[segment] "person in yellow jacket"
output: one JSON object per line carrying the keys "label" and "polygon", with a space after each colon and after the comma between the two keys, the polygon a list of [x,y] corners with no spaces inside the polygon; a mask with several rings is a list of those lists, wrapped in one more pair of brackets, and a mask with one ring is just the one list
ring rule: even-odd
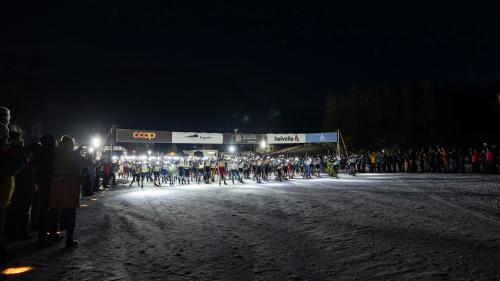
{"label": "person in yellow jacket", "polygon": [[374,152],[372,152],[369,157],[370,159],[370,172],[374,172],[376,167],[377,157],[376,153]]}
{"label": "person in yellow jacket", "polygon": [[[26,163],[26,160],[22,153],[12,146],[8,144],[9,130],[6,123],[0,123],[0,225],[4,225],[6,208],[11,202],[12,195],[15,188],[15,175],[23,168]],[[0,262],[4,262],[14,257],[7,252],[4,247],[3,241],[0,241]],[[3,228],[0,231],[0,236],[3,236]],[[1,120],[4,121],[5,118]]]}

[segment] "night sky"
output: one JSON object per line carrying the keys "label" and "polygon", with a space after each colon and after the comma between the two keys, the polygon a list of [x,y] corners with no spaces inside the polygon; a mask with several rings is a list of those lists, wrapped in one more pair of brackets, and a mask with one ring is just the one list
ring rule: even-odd
{"label": "night sky", "polygon": [[125,128],[146,128],[164,130],[231,132],[235,128],[248,132],[283,131],[320,131],[325,98],[329,89],[343,91],[355,85],[370,83],[395,83],[424,80],[446,83],[457,82],[490,86],[500,81],[500,24],[497,7],[470,8],[436,7],[399,9],[367,7],[347,8],[325,4],[314,4],[309,1],[280,1],[257,3],[197,1],[165,1],[160,7],[137,2],[89,5],[84,1],[68,1],[64,6],[48,6],[44,3],[0,9],[1,40],[0,49],[0,82],[1,104],[13,109],[14,122],[27,126],[41,124],[43,132],[56,134],[67,133],[80,137],[103,132],[113,123]]}

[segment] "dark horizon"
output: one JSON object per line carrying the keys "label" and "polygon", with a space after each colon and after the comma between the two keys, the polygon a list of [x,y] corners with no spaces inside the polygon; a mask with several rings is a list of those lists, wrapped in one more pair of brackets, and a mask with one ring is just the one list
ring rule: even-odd
{"label": "dark horizon", "polygon": [[446,8],[424,9],[370,8],[364,9],[343,9],[331,4],[308,4],[288,1],[260,6],[256,4],[200,3],[173,0],[156,7],[140,7],[123,3],[116,5],[67,4],[61,7],[29,6],[5,9],[0,20],[5,30],[5,38],[0,50],[2,104],[13,109],[13,122],[30,127],[39,121],[43,132],[57,134],[67,133],[82,138],[95,133],[103,134],[114,123],[126,128],[191,131],[232,132],[234,128],[249,132],[315,132],[323,129],[326,98],[329,92],[345,94],[355,87],[413,84],[428,81],[435,84],[445,92],[454,87],[473,88],[487,96],[500,92],[500,36],[497,31],[498,21],[495,9]]}

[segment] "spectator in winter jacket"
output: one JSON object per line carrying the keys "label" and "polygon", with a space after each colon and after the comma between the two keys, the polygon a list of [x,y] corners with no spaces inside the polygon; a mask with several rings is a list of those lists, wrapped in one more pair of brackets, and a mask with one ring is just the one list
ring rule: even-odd
{"label": "spectator in winter jacket", "polygon": [[372,152],[370,155],[370,172],[374,172],[376,167],[376,156],[375,152]]}
{"label": "spectator in winter jacket", "polygon": [[10,122],[11,115],[10,114],[10,110],[8,108],[1,106],[0,107],[0,123],[6,125],[4,126],[8,126]]}
{"label": "spectator in winter jacket", "polygon": [[496,165],[494,159],[494,154],[492,149],[490,148],[489,147],[485,153],[485,160],[486,166],[485,164],[486,169],[485,172],[488,173],[494,173],[496,169]]}
{"label": "spectator in winter jacket", "polygon": [[[29,231],[28,227],[30,208],[33,202],[33,197],[34,193],[37,188],[35,177],[35,171],[36,167],[32,159],[39,147],[38,144],[33,143],[26,147],[24,147],[22,141],[15,143],[13,141],[12,145],[16,145],[20,151],[22,150],[24,155],[28,157],[28,164],[22,168],[15,178],[15,189],[12,198],[11,204],[8,208],[7,217],[7,237],[12,240],[24,240],[32,238],[28,233]],[[23,139],[15,137],[18,141]]]}
{"label": "spectator in winter jacket", "polygon": [[472,171],[475,173],[479,173],[480,171],[480,159],[479,154],[476,149],[474,149],[471,155],[471,159]]}
{"label": "spectator in winter jacket", "polygon": [[[9,129],[5,123],[0,123],[0,226],[3,226],[6,219],[6,208],[11,202],[12,195],[15,188],[15,177],[24,166],[26,162],[23,154],[16,147],[12,146],[8,143],[9,133]],[[4,245],[3,240],[0,240],[0,264],[14,257],[6,251]],[[10,112],[7,119],[4,113],[2,113],[2,121],[7,123],[10,119]],[[0,227],[0,239],[2,239],[4,232],[3,227]],[[4,109],[0,107],[1,111]]]}
{"label": "spectator in winter jacket", "polygon": [[51,135],[45,135],[40,138],[41,148],[35,157],[34,161],[36,166],[36,180],[38,188],[35,194],[35,197],[39,205],[38,216],[38,243],[43,246],[50,244],[48,240],[47,233],[49,230],[49,219],[50,185],[53,173],[53,163],[56,144],[55,138]]}
{"label": "spectator in winter jacket", "polygon": [[[61,209],[61,220],[66,227],[66,247],[76,246],[79,242],[74,239],[74,232],[76,217],[76,208],[80,206],[81,174],[84,167],[90,166],[91,161],[81,156],[79,150],[74,150],[75,146],[75,142],[73,138],[68,136],[63,136],[55,152],[54,158],[53,175],[50,188],[50,207],[53,209]],[[50,232],[54,234],[57,230],[58,217],[56,212],[56,216],[52,218],[52,223]]]}
{"label": "spectator in winter jacket", "polygon": [[108,162],[110,161],[106,161],[102,167],[103,179],[103,188],[109,188],[109,181],[111,178],[112,171],[112,167],[111,163]]}

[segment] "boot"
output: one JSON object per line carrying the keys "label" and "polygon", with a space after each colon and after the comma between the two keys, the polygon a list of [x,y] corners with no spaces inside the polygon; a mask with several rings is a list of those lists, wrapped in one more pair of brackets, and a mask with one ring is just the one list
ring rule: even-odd
{"label": "boot", "polygon": [[74,229],[72,228],[67,230],[67,234],[66,247],[68,248],[72,247],[77,246],[79,242],[73,239],[74,237]]}
{"label": "boot", "polygon": [[63,240],[64,238],[64,236],[60,234],[55,233],[51,233],[48,237],[48,241],[53,242],[58,242]]}

